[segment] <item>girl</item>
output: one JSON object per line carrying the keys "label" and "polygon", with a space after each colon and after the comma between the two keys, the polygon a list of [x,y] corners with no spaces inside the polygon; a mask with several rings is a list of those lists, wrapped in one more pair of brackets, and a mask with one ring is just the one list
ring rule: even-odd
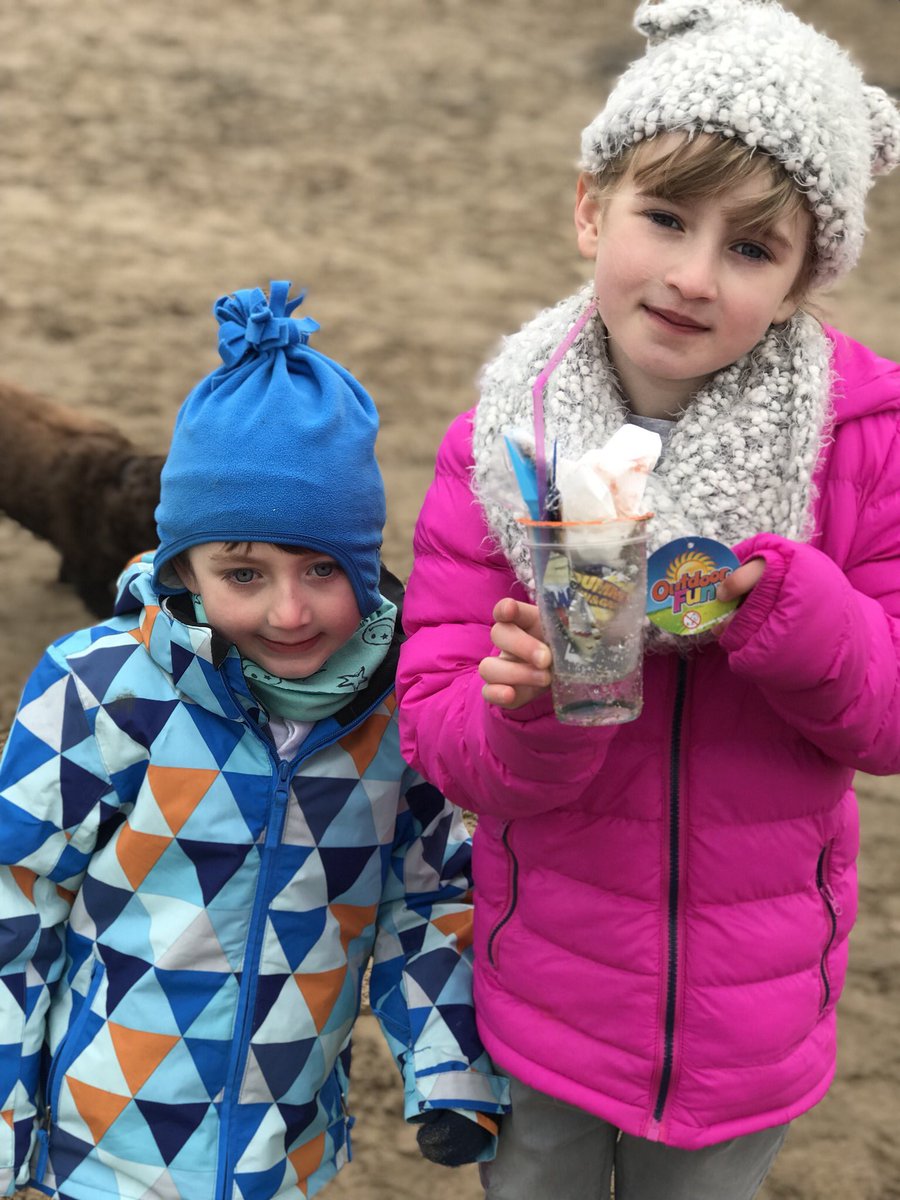
{"label": "girl", "polygon": [[[585,131],[575,213],[579,251],[594,263],[592,284],[509,337],[484,373],[480,404],[450,427],[418,525],[398,686],[405,753],[451,800],[480,814],[476,840],[476,1007],[484,1046],[512,1078],[513,1112],[504,1123],[497,1160],[484,1171],[490,1199],[608,1197],[614,1170],[616,1200],[744,1200],[756,1194],[792,1120],[826,1094],[835,1066],[835,1015],[856,907],[857,811],[851,784],[854,769],[886,774],[900,770],[900,473],[900,369],[802,311],[809,290],[845,275],[859,257],[864,231],[864,197],[874,175],[897,164],[900,117],[885,92],[868,86],[840,48],[776,5],[729,0],[665,0],[639,8],[635,23],[652,45],[618,82],[605,108]],[[718,638],[646,640],[643,713],[631,724],[585,729],[556,722],[548,693],[550,655],[531,596],[527,551],[512,513],[492,500],[486,485],[498,441],[532,419],[532,384],[557,359],[543,398],[547,436],[572,460],[629,421],[656,428],[667,445],[649,485],[650,550],[683,535],[705,536],[732,546],[741,562],[721,590],[742,603]]]}

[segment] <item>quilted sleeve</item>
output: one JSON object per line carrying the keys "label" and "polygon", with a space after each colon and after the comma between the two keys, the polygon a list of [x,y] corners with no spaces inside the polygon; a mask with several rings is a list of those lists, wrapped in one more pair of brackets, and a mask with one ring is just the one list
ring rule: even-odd
{"label": "quilted sleeve", "polygon": [[0,1196],[27,1183],[33,1142],[39,1069],[48,1009],[65,960],[64,932],[70,909],[94,844],[102,801],[112,790],[73,680],[52,651],[43,658],[27,685],[0,763],[0,974],[3,978],[0,1001]]}
{"label": "quilted sleeve", "polygon": [[873,774],[900,773],[900,471],[900,428],[893,419],[893,436],[879,440],[888,449],[873,486],[861,503],[843,568],[814,546],[763,534],[735,547],[741,561],[756,556],[765,559],[766,570],[721,637],[721,644],[728,653],[732,671],[756,683],[774,710],[826,754],[846,766]]}
{"label": "quilted sleeve", "polygon": [[404,795],[387,880],[380,907],[370,986],[371,1005],[404,1079],[405,1115],[409,1120],[430,1109],[453,1108],[495,1133],[495,1118],[508,1104],[507,1081],[496,1074],[477,1034],[472,996],[471,842],[460,816],[438,791],[410,769],[404,779]]}
{"label": "quilted sleeve", "polygon": [[471,414],[466,414],[453,424],[438,455],[435,476],[416,526],[414,545],[415,561],[404,602],[403,621],[407,639],[402,648],[397,678],[402,748],[406,759],[458,806],[504,819],[536,815],[575,803],[597,774],[616,731],[615,727],[588,729],[558,723],[548,694],[513,712],[484,702],[478,664],[494,652],[490,638],[493,607],[505,596],[527,599],[502,553],[492,547],[489,531],[470,487]]}

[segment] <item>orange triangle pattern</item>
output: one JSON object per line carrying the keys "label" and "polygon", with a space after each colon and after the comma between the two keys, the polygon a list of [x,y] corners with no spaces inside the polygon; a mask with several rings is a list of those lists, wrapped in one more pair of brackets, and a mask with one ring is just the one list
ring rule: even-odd
{"label": "orange triangle pattern", "polygon": [[75,1079],[65,1076],[76,1108],[90,1130],[95,1145],[101,1141],[112,1124],[130,1102],[130,1097],[117,1095]]}
{"label": "orange triangle pattern", "polygon": [[126,824],[122,827],[116,842],[116,853],[121,866],[130,883],[135,890],[139,887],[163,853],[172,843],[172,838],[140,832]]}
{"label": "orange triangle pattern", "polygon": [[70,907],[74,904],[76,897],[76,893],[64,888],[60,885],[56,885],[56,889],[57,895],[67,903]]}
{"label": "orange triangle pattern", "polygon": [[26,868],[15,866],[9,866],[9,871],[20,890],[32,903],[34,900],[34,888],[37,877],[36,873]]}
{"label": "orange triangle pattern", "polygon": [[390,715],[376,712],[349,734],[339,740],[339,744],[343,750],[351,756],[359,776],[363,776],[377,753],[386,727],[390,721]]}
{"label": "orange triangle pattern", "polygon": [[294,979],[302,994],[316,1026],[317,1032],[321,1033],[335,1005],[346,977],[346,965],[326,971],[306,974],[294,973]]}
{"label": "orange triangle pattern", "polygon": [[305,1197],[307,1194],[306,1182],[315,1169],[322,1163],[325,1146],[325,1135],[323,1131],[314,1138],[288,1153],[288,1158],[298,1177],[298,1184]]}
{"label": "orange triangle pattern", "polygon": [[472,909],[451,913],[432,919],[431,924],[445,936],[455,935],[458,952],[462,953],[471,945],[473,938],[473,920]]}
{"label": "orange triangle pattern", "polygon": [[328,907],[339,924],[341,941],[345,954],[351,941],[356,937],[374,920],[377,905],[358,906],[343,904],[333,904]]}
{"label": "orange triangle pattern", "polygon": [[144,613],[141,622],[138,640],[142,641],[149,649],[150,641],[152,634],[154,624],[160,612],[159,606],[149,604],[145,606]]}
{"label": "orange triangle pattern", "polygon": [[497,1135],[499,1131],[499,1124],[497,1118],[481,1112],[474,1112],[476,1123],[493,1135]]}
{"label": "orange triangle pattern", "polygon": [[147,769],[147,778],[155,800],[173,833],[177,835],[220,773],[215,769],[165,767],[150,764]]}
{"label": "orange triangle pattern", "polygon": [[14,1110],[10,1109],[11,1110],[4,1110],[0,1115],[12,1129],[14,1126]]}
{"label": "orange triangle pattern", "polygon": [[130,1029],[110,1021],[108,1027],[119,1064],[132,1095],[135,1095],[173,1047],[180,1040],[177,1035],[158,1034]]}

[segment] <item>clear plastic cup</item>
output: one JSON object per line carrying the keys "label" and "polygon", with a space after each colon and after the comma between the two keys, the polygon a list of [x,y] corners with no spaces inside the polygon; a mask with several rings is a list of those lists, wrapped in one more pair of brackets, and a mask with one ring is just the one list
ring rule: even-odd
{"label": "clear plastic cup", "polygon": [[551,686],[554,709],[560,722],[587,726],[617,724],[634,720],[642,709],[643,629],[646,603],[647,521],[621,520],[598,522],[538,522],[524,519],[520,522],[527,539],[534,571],[536,600],[552,655]]}

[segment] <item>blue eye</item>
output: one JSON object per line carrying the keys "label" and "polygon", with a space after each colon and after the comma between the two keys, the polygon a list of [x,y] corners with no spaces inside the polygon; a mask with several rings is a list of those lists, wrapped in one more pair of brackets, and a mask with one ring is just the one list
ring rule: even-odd
{"label": "blue eye", "polygon": [[754,261],[770,261],[770,256],[764,247],[752,242],[743,241],[736,244],[735,248],[740,255]]}
{"label": "blue eye", "polygon": [[338,568],[335,563],[328,561],[323,561],[312,564],[311,573],[320,578],[328,578],[334,574]]}
{"label": "blue eye", "polygon": [[681,229],[681,224],[677,217],[668,212],[655,210],[644,213],[652,223],[668,229]]}
{"label": "blue eye", "polygon": [[246,567],[233,569],[229,574],[229,578],[234,582],[240,584],[244,584],[252,582],[256,574],[252,568]]}

